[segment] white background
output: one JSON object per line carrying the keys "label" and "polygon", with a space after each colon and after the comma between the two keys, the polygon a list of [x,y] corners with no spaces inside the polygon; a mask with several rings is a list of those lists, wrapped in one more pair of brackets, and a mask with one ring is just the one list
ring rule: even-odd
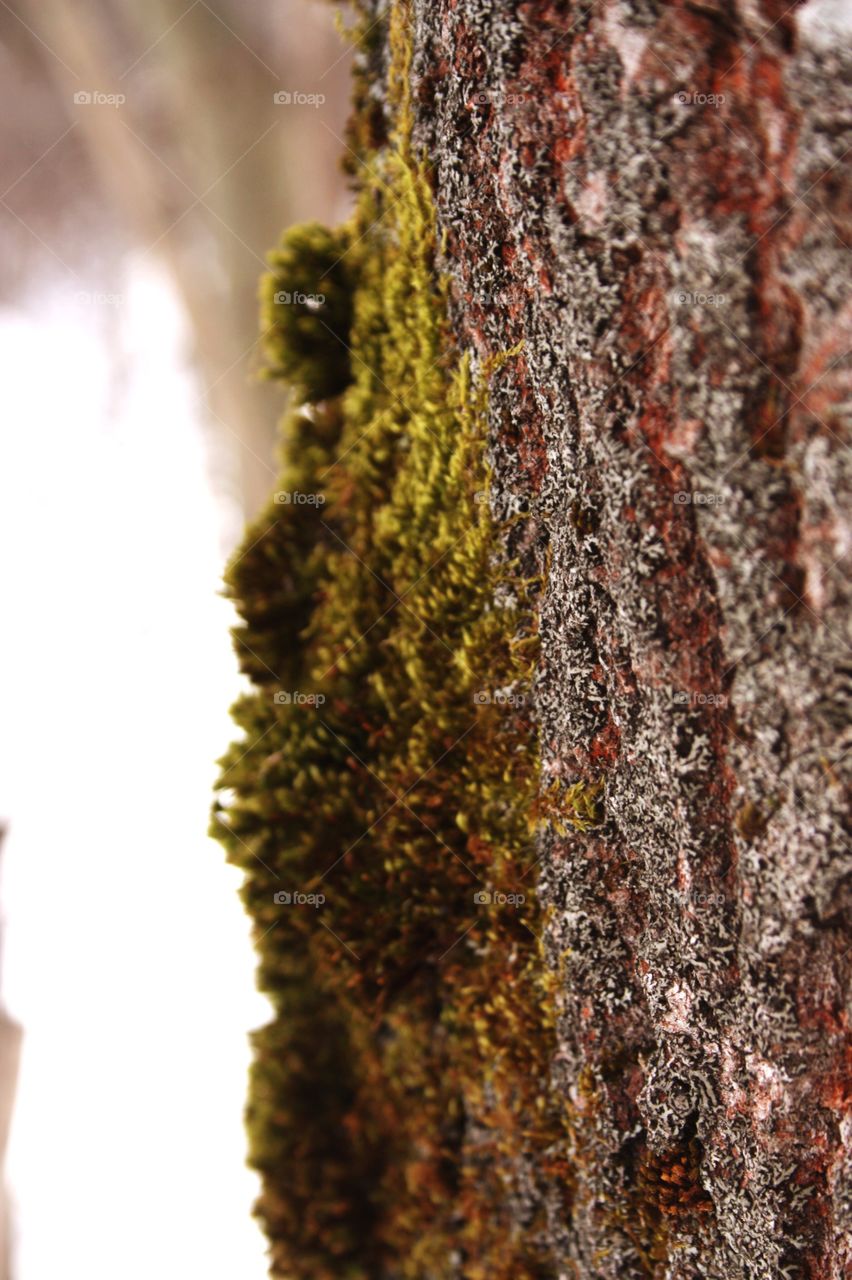
{"label": "white background", "polygon": [[218,595],[225,550],[236,534],[236,516],[212,495],[198,392],[190,373],[180,312],[167,284],[154,273],[131,268],[124,295],[110,302],[41,294],[38,309],[0,313],[4,417],[0,431],[0,529],[3,617],[0,633],[0,816],[10,824],[2,861],[2,993],[8,1009],[24,1026],[24,1052],[7,1167],[17,1225],[17,1280],[188,1280],[258,1280],[266,1274],[262,1236],[249,1214],[257,1183],[244,1166],[243,1110],[248,1056],[246,1030],[266,1020],[266,1002],[255,992],[249,926],[236,893],[240,876],[206,834],[215,763],[232,734],[227,711],[240,685],[228,635],[230,608]]}

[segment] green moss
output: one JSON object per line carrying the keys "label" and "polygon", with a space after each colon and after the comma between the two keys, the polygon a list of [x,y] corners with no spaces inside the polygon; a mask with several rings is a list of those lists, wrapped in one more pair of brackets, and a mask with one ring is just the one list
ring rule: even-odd
{"label": "green moss", "polygon": [[592,782],[580,780],[566,787],[556,780],[543,790],[536,807],[544,818],[550,822],[559,835],[565,835],[570,827],[583,833],[601,824],[605,820],[603,797],[606,781],[602,778]]}
{"label": "green moss", "polygon": [[[224,759],[213,828],[245,875],[243,891],[260,954],[259,982],[273,1003],[276,1018],[256,1036],[249,1113],[250,1159],[264,1177],[259,1212],[271,1241],[273,1274],[299,1279],[448,1276],[454,1255],[468,1280],[529,1280],[549,1274],[535,1247],[535,1223],[520,1233],[506,1210],[522,1163],[562,1169],[568,1136],[563,1108],[546,1091],[554,1040],[553,981],[538,951],[542,924],[531,877],[539,763],[533,730],[515,707],[530,679],[535,653],[534,583],[521,582],[480,494],[486,487],[486,385],[513,353],[476,374],[455,348],[447,319],[446,284],[435,271],[435,216],[425,164],[411,153],[405,13],[393,6],[389,92],[397,130],[365,167],[355,216],[340,233],[313,227],[290,231],[263,288],[270,357],[308,403],[284,421],[281,494],[248,532],[226,578],[242,619],[234,640],[253,687],[233,711],[243,735]],[[283,281],[304,293],[328,291],[328,311],[301,315],[273,301]],[[597,783],[568,793],[575,826],[597,822]],[[324,896],[320,907],[275,902],[281,893]]]}
{"label": "green moss", "polygon": [[352,320],[352,280],[347,255],[351,245],[345,229],[335,233],[316,223],[295,226],[285,233],[280,247],[268,255],[272,272],[262,280],[261,292],[261,323],[270,376],[287,380],[304,400],[317,401],[339,394],[350,380],[349,336]]}

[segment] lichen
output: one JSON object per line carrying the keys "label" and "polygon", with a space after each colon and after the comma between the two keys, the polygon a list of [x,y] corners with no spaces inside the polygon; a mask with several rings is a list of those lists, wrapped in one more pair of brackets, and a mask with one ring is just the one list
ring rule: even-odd
{"label": "lichen", "polygon": [[[490,396],[495,506],[523,508],[538,531],[533,555],[549,554],[535,692],[544,777],[565,786],[606,776],[604,821],[585,832],[543,830],[538,851],[549,955],[563,965],[555,1081],[573,1098],[585,1070],[614,1073],[573,1155],[576,1189],[569,1217],[551,1213],[548,1236],[562,1274],[590,1280],[757,1280],[782,1275],[838,1276],[849,1263],[849,1165],[840,1089],[847,1030],[840,1008],[849,959],[841,922],[850,849],[844,802],[851,760],[841,726],[848,701],[848,522],[843,513],[852,456],[844,407],[847,347],[839,174],[847,144],[848,99],[831,91],[850,71],[847,47],[815,56],[794,32],[769,37],[727,24],[704,12],[636,3],[590,10],[541,2],[496,10],[484,0],[415,0],[416,135],[435,157],[435,190],[459,333],[484,356],[524,339],[524,357]],[[715,1211],[668,1215],[640,1196],[640,1169],[681,1150],[689,1114],[703,1149],[698,1172]],[[711,89],[718,67],[735,67],[723,109],[677,105],[682,88]]]}

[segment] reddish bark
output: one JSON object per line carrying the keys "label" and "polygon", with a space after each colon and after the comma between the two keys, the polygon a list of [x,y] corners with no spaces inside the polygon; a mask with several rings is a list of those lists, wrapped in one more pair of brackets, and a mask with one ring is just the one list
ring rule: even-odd
{"label": "reddish bark", "polygon": [[546,780],[606,777],[606,829],[543,840],[541,890],[554,909],[547,943],[554,963],[567,956],[558,1054],[551,1081],[588,1117],[571,1220],[550,1214],[551,1249],[559,1275],[620,1279],[650,1274],[674,1278],[839,1277],[851,1260],[848,1232],[848,1021],[841,1004],[849,966],[846,809],[848,693],[848,482],[849,306],[843,286],[849,263],[849,46],[815,2],[799,13],[783,4],[528,3],[505,7],[479,0],[433,0],[415,5],[415,80],[420,85],[417,136],[432,158],[459,342],[484,358],[524,342],[523,358],[502,371],[493,400],[491,445],[497,511],[529,508],[537,535],[525,542],[532,566],[551,565],[542,603],[537,709]]}

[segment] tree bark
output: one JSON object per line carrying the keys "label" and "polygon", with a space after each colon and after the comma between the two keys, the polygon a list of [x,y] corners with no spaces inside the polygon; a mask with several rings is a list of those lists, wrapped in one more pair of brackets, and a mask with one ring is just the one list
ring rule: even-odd
{"label": "tree bark", "polygon": [[559,1049],[550,1084],[580,1111],[572,1216],[544,1176],[530,1181],[529,1199],[550,1205],[549,1244],[559,1276],[702,1278],[839,1277],[849,1265],[849,1147],[843,1143],[848,1024],[842,1003],[849,966],[847,808],[850,653],[848,640],[849,314],[849,43],[827,6],[774,3],[489,3],[485,0],[415,0],[414,19],[415,140],[430,156],[459,345],[485,357],[525,344],[491,398],[491,451],[497,514],[531,513],[521,550],[531,566],[548,566],[535,694],[545,788],[552,780],[605,779],[606,825],[587,833],[541,835],[539,888],[550,909],[545,946],[561,978]]}

